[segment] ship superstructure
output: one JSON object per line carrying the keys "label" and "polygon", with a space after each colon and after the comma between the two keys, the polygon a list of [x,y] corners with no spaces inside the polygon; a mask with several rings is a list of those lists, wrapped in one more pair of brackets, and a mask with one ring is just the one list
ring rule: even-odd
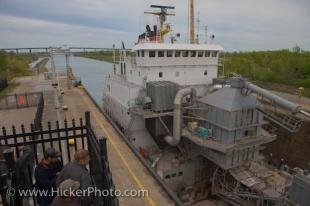
{"label": "ship superstructure", "polygon": [[[133,48],[131,55],[127,55],[125,51],[120,51],[120,61],[115,67],[113,73],[106,77],[103,98],[103,109],[117,124],[135,147],[173,191],[175,191],[183,202],[192,204],[208,197],[211,192],[231,203],[247,205],[252,202],[260,205],[277,204],[286,200],[285,191],[291,180],[280,175],[268,177],[255,173],[255,169],[259,169],[267,173],[272,170],[260,162],[262,158],[259,152],[264,144],[275,140],[275,136],[264,128],[266,118],[292,131],[297,130],[300,126],[300,120],[291,115],[298,112],[310,115],[300,107],[256,86],[242,78],[218,79],[218,70],[221,65],[220,60],[220,53],[224,50],[222,46],[215,44],[198,44],[192,41],[192,34],[190,43],[179,43],[174,35],[167,39],[165,35],[172,31],[172,25],[166,22],[166,16],[175,14],[167,11],[174,7],[158,6],[151,6],[160,10],[147,12],[159,17],[159,26],[155,25],[152,29],[148,24],[144,33],[139,35],[138,41]],[[281,116],[263,108],[261,104],[262,96],[275,105],[291,113]],[[279,180],[277,187],[271,182],[275,179]],[[243,171],[247,176],[240,175]]]}

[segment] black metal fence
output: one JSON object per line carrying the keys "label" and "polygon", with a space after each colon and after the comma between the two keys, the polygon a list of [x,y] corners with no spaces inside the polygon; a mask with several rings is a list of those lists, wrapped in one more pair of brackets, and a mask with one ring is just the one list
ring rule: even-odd
{"label": "black metal fence", "polygon": [[44,107],[44,98],[43,93],[41,93],[38,100],[37,109],[34,120],[34,126],[35,130],[38,130],[40,127],[40,123],[42,122],[42,118]]}
{"label": "black metal fence", "polygon": [[6,78],[0,78],[0,90],[1,90],[7,87],[8,86],[8,82]]}
{"label": "black metal fence", "polygon": [[[17,193],[9,197],[10,187],[16,191],[23,189],[30,189],[34,188],[33,171],[36,165],[39,161],[46,148],[52,147],[62,153],[61,161],[65,163],[72,160],[73,153],[79,149],[88,149],[91,157],[90,166],[90,173],[92,177],[94,185],[97,189],[104,190],[114,189],[114,185],[112,179],[112,175],[110,171],[107,157],[106,138],[97,138],[90,124],[90,112],[85,112],[85,122],[81,117],[77,123],[74,119],[69,123],[65,120],[62,127],[60,122],[57,121],[54,129],[49,121],[45,130],[40,123],[39,129],[35,131],[35,125],[31,123],[31,132],[26,132],[24,125],[21,125],[21,133],[17,134],[13,125],[10,134],[6,128],[2,127],[2,135],[0,135],[0,192],[3,206],[26,205],[30,203],[36,205],[35,197],[20,197]],[[103,206],[103,205],[114,206],[118,205],[118,201],[116,197],[110,196],[98,196],[94,198],[94,205]]]}
{"label": "black metal fence", "polygon": [[7,109],[14,109],[30,107],[34,107],[38,105],[43,94],[42,92],[33,92],[29,93],[25,93],[17,94],[7,95],[1,99],[0,100],[0,110]]}

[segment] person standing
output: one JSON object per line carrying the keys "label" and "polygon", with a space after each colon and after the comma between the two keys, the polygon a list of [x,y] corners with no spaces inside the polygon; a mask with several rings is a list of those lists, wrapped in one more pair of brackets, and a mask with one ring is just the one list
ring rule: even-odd
{"label": "person standing", "polygon": [[59,191],[61,192],[59,196],[55,197],[51,205],[52,206],[79,206],[76,200],[76,196],[74,194],[75,191],[80,188],[80,183],[71,179],[67,179],[61,183],[60,184],[58,188]]}
{"label": "person standing", "polygon": [[[56,184],[58,186],[64,181],[68,179],[71,179],[80,183],[80,189],[83,191],[87,191],[89,187],[93,187],[91,177],[86,167],[89,163],[90,159],[89,151],[82,149],[81,150],[77,150],[75,154],[74,155],[74,162],[71,162],[65,165],[63,169],[61,171],[57,179]],[[77,200],[80,206],[88,206],[92,205],[92,201],[93,199],[90,194],[88,194],[89,196],[78,197]]]}
{"label": "person standing", "polygon": [[47,196],[39,193],[36,199],[39,206],[49,206],[52,202],[54,198],[54,196],[55,195],[51,194],[51,191],[56,189],[56,184],[57,174],[56,170],[54,166],[55,159],[57,159],[61,154],[53,148],[47,148],[44,152],[44,156],[40,163],[39,163],[35,169],[35,182],[36,180],[35,187],[36,189],[42,191],[50,193]]}

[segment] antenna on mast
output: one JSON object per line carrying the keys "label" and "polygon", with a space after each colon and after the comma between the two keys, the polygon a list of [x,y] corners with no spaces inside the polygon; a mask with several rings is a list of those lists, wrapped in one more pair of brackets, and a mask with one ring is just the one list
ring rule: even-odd
{"label": "antenna on mast", "polygon": [[208,44],[208,26],[205,26],[205,44]]}
{"label": "antenna on mast", "polygon": [[197,15],[197,32],[196,39],[196,43],[199,44],[200,35],[199,37],[200,33],[200,12],[198,12]]}

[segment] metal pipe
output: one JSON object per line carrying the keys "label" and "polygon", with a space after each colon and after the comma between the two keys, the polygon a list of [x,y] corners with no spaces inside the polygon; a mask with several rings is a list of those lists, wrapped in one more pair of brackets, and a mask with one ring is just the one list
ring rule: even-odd
{"label": "metal pipe", "polygon": [[[185,96],[190,95],[191,95],[191,99],[194,99],[196,94],[196,90],[192,88],[188,87],[186,88],[180,89],[177,93],[175,97],[174,103],[173,122],[173,136],[167,136],[164,138],[167,143],[173,146],[175,146],[179,144],[181,137],[182,116],[182,100]],[[193,102],[193,101],[194,100],[190,101]]]}
{"label": "metal pipe", "polygon": [[301,110],[298,112],[310,118],[310,113],[304,110]]}
{"label": "metal pipe", "polygon": [[250,82],[245,81],[244,87],[247,89],[251,90],[254,92],[259,94],[268,99],[273,103],[283,108],[292,112],[293,113],[300,112],[301,110],[301,106],[292,102],[289,101],[272,93],[255,85]]}

